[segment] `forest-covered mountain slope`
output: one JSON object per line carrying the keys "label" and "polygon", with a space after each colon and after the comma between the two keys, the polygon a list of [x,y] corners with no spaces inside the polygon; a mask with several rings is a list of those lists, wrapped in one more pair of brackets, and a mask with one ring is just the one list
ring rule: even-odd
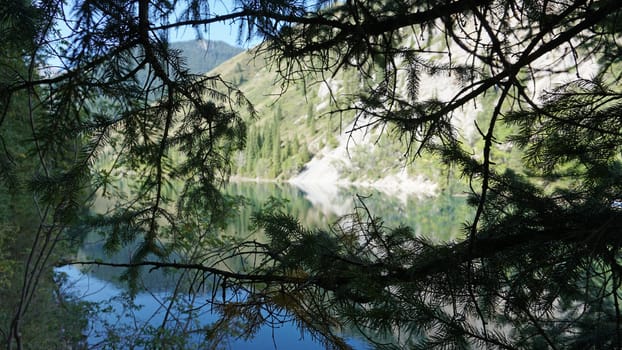
{"label": "forest-covered mountain slope", "polygon": [[[338,69],[337,73],[319,71],[312,77],[303,77],[284,86],[278,76],[292,67],[282,66],[258,48],[237,54],[207,74],[220,74],[224,80],[233,82],[255,106],[258,112],[256,118],[247,120],[247,147],[236,156],[233,173],[241,178],[262,179],[274,179],[293,182],[303,187],[312,184],[343,184],[370,185],[390,193],[430,195],[456,184],[461,176],[441,163],[440,158],[430,153],[417,154],[419,135],[407,135],[394,124],[379,121],[372,116],[356,114],[356,102],[360,92],[383,81],[375,71],[364,77],[354,69]],[[409,81],[407,57],[397,69],[402,76],[396,83],[400,91],[406,96],[413,83],[417,85],[419,98],[428,101],[449,100],[468,83],[468,74],[461,76],[446,68],[468,61],[468,54],[455,44],[449,47],[440,35],[429,32],[425,37],[412,35],[402,43],[419,51],[416,60],[424,70],[416,82]],[[484,143],[480,126],[488,124],[500,92],[494,90],[455,111],[448,117],[462,150],[477,157],[483,153]],[[557,50],[550,53],[541,64],[546,65],[555,62],[561,71],[554,75],[546,74],[534,66],[533,77],[520,77],[531,83],[525,85],[525,92],[537,101],[543,91],[550,91],[576,78],[576,70],[596,73],[599,64],[590,60],[577,62],[566,52]],[[523,153],[511,142],[511,135],[517,133],[509,122],[496,126],[496,137],[491,149],[492,159],[500,172],[505,168],[521,171]]]}
{"label": "forest-covered mountain slope", "polygon": [[[416,144],[407,139],[393,125],[376,123],[372,118],[358,118],[353,110],[333,111],[348,108],[363,84],[374,84],[371,77],[363,78],[354,70],[341,70],[333,76],[330,72],[318,73],[323,82],[306,85],[303,81],[285,86],[279,83],[278,63],[251,50],[240,54],[223,63],[208,74],[220,74],[224,80],[232,81],[257,108],[258,118],[247,120],[247,138],[246,147],[235,159],[234,175],[244,178],[259,179],[274,179],[294,182],[302,186],[320,183],[324,186],[328,184],[352,184],[375,187],[389,192],[431,195],[448,186],[457,177],[444,167],[434,155],[427,154],[422,157],[413,157]],[[464,108],[451,119],[457,132],[462,135],[461,142],[468,152],[476,153],[482,150],[481,139],[477,134],[476,121],[491,111],[495,97],[488,95],[482,103]],[[457,78],[449,75],[441,77],[424,74],[420,82],[422,98],[441,97],[460,85]],[[507,144],[501,144],[497,152],[499,159],[507,163],[518,163],[520,156]],[[433,50],[441,51],[447,48],[438,47]]]}

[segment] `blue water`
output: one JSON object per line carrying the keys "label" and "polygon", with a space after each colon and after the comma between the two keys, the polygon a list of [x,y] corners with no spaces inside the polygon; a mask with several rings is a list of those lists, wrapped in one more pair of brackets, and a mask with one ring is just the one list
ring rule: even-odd
{"label": "blue water", "polygon": [[[241,208],[235,217],[231,218],[227,234],[245,237],[252,233],[248,228],[251,221],[251,214],[273,197],[285,199],[289,213],[300,220],[304,227],[326,227],[338,218],[354,208],[353,198],[355,194],[365,193],[365,205],[388,226],[409,225],[416,233],[442,240],[450,239],[460,234],[461,226],[456,224],[464,221],[468,211],[463,197],[457,197],[448,192],[435,198],[423,199],[419,198],[397,199],[378,192],[371,193],[367,190],[349,189],[327,195],[312,195],[292,186],[272,184],[241,184],[230,184],[227,190],[230,195],[243,196],[247,199],[247,205]],[[165,300],[172,289],[165,282],[167,275],[158,270],[141,276],[146,292],[138,293],[132,301],[139,307],[127,307],[132,304],[126,297],[127,292],[123,285],[117,282],[119,272],[113,268],[103,268],[87,273],[71,266],[57,270],[68,275],[68,288],[82,300],[101,304],[104,309],[93,315],[88,334],[89,345],[94,348],[101,348],[103,343],[112,339],[108,330],[114,328],[122,345],[116,347],[123,349],[133,345],[129,340],[143,335],[147,341],[145,334],[160,327],[168,304]],[[325,348],[308,334],[303,333],[290,322],[274,327],[264,327],[249,341],[234,337],[227,338],[226,343],[219,344],[219,349],[237,350],[242,349],[291,349],[300,350]],[[89,233],[77,255],[114,262],[126,262],[131,253],[131,246],[111,257],[104,254],[102,237],[95,233]],[[208,305],[200,309],[200,315],[194,319],[199,322],[193,329],[216,322],[218,316],[210,311]],[[353,337],[346,337],[349,344],[356,350],[369,348],[363,340]],[[198,295],[194,302],[188,301],[187,307],[200,306],[212,295]],[[185,313],[179,312],[174,315],[179,322],[166,325],[173,326],[184,324]],[[179,298],[190,298],[190,295],[178,295]],[[109,203],[98,203],[105,208]]]}
{"label": "blue water", "polygon": [[[109,282],[104,281],[89,274],[81,272],[78,268],[67,266],[56,270],[57,273],[64,273],[67,277],[64,287],[65,291],[75,296],[80,300],[95,303],[100,303],[104,309],[91,319],[87,336],[89,348],[100,348],[111,339],[108,330],[112,325],[120,337],[121,347],[127,346],[133,342],[139,337],[141,332],[149,327],[160,327],[168,304],[164,301],[167,296],[166,292],[149,293],[145,292],[138,293],[133,300],[135,307],[127,308],[128,299],[124,297],[127,293],[122,289]],[[308,334],[304,334],[290,322],[276,327],[263,327],[252,339],[246,340],[234,337],[227,339],[225,343],[218,344],[218,348],[235,350],[248,349],[263,349],[267,350],[282,349],[310,350],[315,349],[324,349],[322,345]],[[217,315],[210,312],[207,306],[198,317],[199,324],[207,324],[217,321]],[[353,338],[347,338],[347,342],[355,349],[367,349],[366,344],[361,340]],[[175,313],[175,317],[181,318],[185,316]],[[197,298],[197,305],[202,301]]]}

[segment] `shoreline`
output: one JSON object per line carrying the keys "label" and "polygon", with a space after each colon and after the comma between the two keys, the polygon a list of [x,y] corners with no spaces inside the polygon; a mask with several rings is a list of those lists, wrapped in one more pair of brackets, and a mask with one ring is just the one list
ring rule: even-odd
{"label": "shoreline", "polygon": [[440,189],[438,184],[426,179],[421,176],[413,177],[408,176],[405,171],[399,174],[393,174],[377,180],[357,181],[350,181],[330,176],[326,177],[313,177],[303,172],[289,179],[275,179],[234,175],[228,177],[228,182],[241,183],[263,183],[288,184],[296,187],[308,194],[311,193],[336,193],[341,190],[345,190],[351,188],[361,188],[374,190],[393,197],[399,198],[404,202],[410,197],[425,198],[436,197]]}

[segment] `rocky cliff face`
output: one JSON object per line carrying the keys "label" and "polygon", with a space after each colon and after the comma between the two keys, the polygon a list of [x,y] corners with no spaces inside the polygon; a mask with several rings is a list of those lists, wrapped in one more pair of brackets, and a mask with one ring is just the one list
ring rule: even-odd
{"label": "rocky cliff face", "polygon": [[[449,176],[435,157],[426,155],[414,160],[406,153],[407,143],[391,125],[374,122],[370,117],[351,113],[331,114],[331,110],[345,106],[349,98],[363,85],[357,72],[345,70],[316,84],[292,84],[283,90],[272,62],[245,52],[230,59],[211,72],[221,74],[225,80],[234,81],[259,110],[259,119],[248,120],[249,138],[248,143],[258,149],[252,152],[244,151],[240,153],[237,175],[249,178],[274,178],[295,183],[300,186],[324,187],[350,185],[371,186],[390,193],[433,195],[445,186]],[[486,128],[488,119],[497,98],[493,92],[474,104],[466,105],[451,116],[451,122],[464,150],[476,158],[483,152],[482,139],[477,127]],[[581,72],[597,71],[596,62],[576,62],[562,52],[554,52],[540,64],[545,65],[556,59],[561,70],[567,69],[567,74],[543,74],[540,78],[534,66],[534,77],[526,77],[526,90],[536,98],[545,90],[554,89],[556,85],[574,78],[572,66],[581,66]],[[431,100],[450,101],[465,85],[455,76],[424,71],[420,78],[419,100]],[[440,65],[452,62],[467,62],[469,57],[457,46],[446,47],[444,41],[433,38],[421,58]],[[499,138],[495,153],[499,163],[519,164],[521,156],[506,139]],[[402,94],[407,94],[406,77],[398,75],[398,86]],[[499,133],[505,135],[512,134],[509,128]],[[302,152],[311,156],[303,158]]]}
{"label": "rocky cliff face", "polygon": [[[431,159],[413,161],[404,155],[405,145],[391,127],[379,125],[361,126],[370,121],[365,115],[358,119],[353,113],[331,114],[330,110],[343,105],[345,99],[357,92],[361,85],[360,76],[353,70],[341,72],[333,77],[317,84],[289,86],[283,93],[270,61],[265,61],[263,57],[248,52],[236,56],[225,62],[209,74],[219,74],[226,80],[235,82],[260,112],[258,119],[248,120],[249,136],[246,147],[262,147],[274,133],[268,131],[274,123],[278,124],[278,139],[270,142],[278,142],[281,152],[291,148],[310,154],[309,160],[288,162],[292,159],[301,160],[299,154],[289,154],[279,159],[270,159],[270,149],[252,152],[243,151],[238,158],[237,176],[254,179],[275,178],[284,181],[290,181],[301,187],[310,187],[330,189],[350,185],[373,187],[389,193],[404,195],[418,194],[424,196],[434,195],[439,190],[438,181],[439,166]],[[448,86],[458,86],[452,77],[434,77],[427,75],[422,78],[422,98],[437,97],[446,93]],[[454,116],[456,127],[465,138],[470,138],[475,130],[473,123],[480,111],[477,107],[463,109],[462,114]],[[277,176],[271,176],[263,170],[273,166],[277,161],[280,166]],[[245,166],[254,161],[250,172]]]}

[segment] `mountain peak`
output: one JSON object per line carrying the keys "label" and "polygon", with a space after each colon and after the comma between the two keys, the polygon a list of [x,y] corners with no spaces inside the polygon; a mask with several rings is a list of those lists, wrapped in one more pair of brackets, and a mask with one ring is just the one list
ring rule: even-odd
{"label": "mountain peak", "polygon": [[214,41],[202,39],[191,40],[171,43],[171,48],[180,50],[185,58],[190,72],[197,74],[205,73],[211,70],[223,62],[245,50],[231,45],[222,41]]}

